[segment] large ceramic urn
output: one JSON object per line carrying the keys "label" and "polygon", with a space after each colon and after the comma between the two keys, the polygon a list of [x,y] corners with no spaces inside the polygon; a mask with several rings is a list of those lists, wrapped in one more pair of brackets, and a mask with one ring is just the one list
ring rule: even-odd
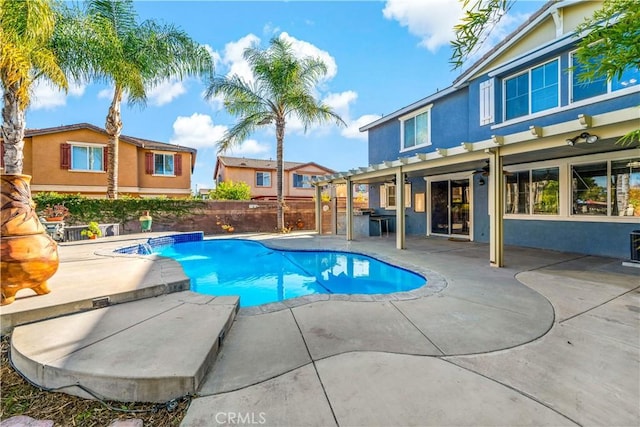
{"label": "large ceramic urn", "polygon": [[31,176],[25,175],[10,175],[2,174],[1,179],[1,212],[0,235],[0,276],[2,295],[1,305],[5,305],[13,302],[18,291],[29,288],[39,295],[50,293],[46,282],[58,269],[59,261],[57,247],[57,243],[49,236],[39,220],[35,210],[35,204],[31,198],[30,185]]}

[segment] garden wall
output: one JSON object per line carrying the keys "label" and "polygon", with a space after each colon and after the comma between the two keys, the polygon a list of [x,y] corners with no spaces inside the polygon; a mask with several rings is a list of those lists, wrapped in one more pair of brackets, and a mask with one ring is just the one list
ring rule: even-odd
{"label": "garden wall", "polygon": [[[153,218],[152,232],[179,231],[183,232],[202,231],[206,234],[220,234],[228,232],[221,226],[226,225],[232,226],[235,233],[250,232],[277,232],[277,206],[275,201],[229,201],[213,200],[204,202],[204,206],[197,214],[186,214],[178,218],[164,218],[150,213]],[[315,230],[315,201],[287,201],[284,213],[285,221],[292,229]],[[126,222],[121,230],[121,234],[140,233],[140,225],[138,221],[134,220]],[[302,227],[297,226],[299,218],[302,222]],[[325,223],[331,219],[324,219]]]}

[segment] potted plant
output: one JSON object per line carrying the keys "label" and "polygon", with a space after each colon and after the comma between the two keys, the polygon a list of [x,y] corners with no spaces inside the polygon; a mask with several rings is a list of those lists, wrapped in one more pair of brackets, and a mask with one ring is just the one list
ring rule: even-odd
{"label": "potted plant", "polygon": [[102,232],[100,228],[98,223],[94,221],[88,223],[88,225],[86,229],[81,231],[81,235],[84,236],[88,237],[90,239],[96,239],[96,238],[101,236]]}
{"label": "potted plant", "polygon": [[46,217],[46,220],[50,222],[55,221],[63,221],[65,217],[69,216],[69,209],[63,205],[58,204],[52,207],[48,205],[42,212],[42,216]]}
{"label": "potted plant", "polygon": [[152,218],[150,215],[150,211],[146,210],[144,210],[142,216],[139,217],[139,220],[142,232],[150,232],[151,230],[152,222]]}

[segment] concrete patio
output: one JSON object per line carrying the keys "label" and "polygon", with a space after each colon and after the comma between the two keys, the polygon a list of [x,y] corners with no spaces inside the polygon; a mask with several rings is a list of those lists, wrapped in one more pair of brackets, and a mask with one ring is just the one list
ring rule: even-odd
{"label": "concrete patio", "polygon": [[[640,269],[621,266],[621,260],[511,247],[506,248],[506,268],[489,268],[487,245],[438,239],[408,238],[406,251],[396,250],[394,238],[371,238],[348,242],[340,237],[294,234],[285,236],[253,235],[271,247],[343,249],[370,254],[387,261],[444,278],[445,287],[439,291],[411,297],[316,299],[239,310],[235,315],[235,301],[205,297],[184,290],[185,278],[178,264],[170,260],[95,255],[131,243],[117,239],[103,239],[91,244],[61,245],[61,269],[51,281],[52,294],[32,298],[25,290],[12,305],[1,308],[3,331],[8,318],[13,326],[47,316],[46,306],[57,307],[51,316],[69,315],[14,328],[13,349],[27,371],[56,373],[57,384],[79,378],[92,390],[106,373],[129,379],[152,364],[158,377],[190,376],[198,397],[193,400],[182,426],[200,426],[233,424],[366,426],[373,425],[640,425]],[[91,310],[92,301],[101,301],[108,295],[110,304],[138,300]],[[89,293],[88,284],[95,289],[74,304],[71,290]],[[218,325],[214,332],[200,326],[205,322]],[[121,392],[122,383],[112,382],[115,392]],[[174,390],[158,381],[155,388]]]}

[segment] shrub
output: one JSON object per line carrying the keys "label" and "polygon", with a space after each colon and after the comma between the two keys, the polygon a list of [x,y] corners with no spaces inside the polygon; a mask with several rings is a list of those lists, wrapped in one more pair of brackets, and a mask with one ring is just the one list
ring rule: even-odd
{"label": "shrub", "polygon": [[251,196],[251,191],[250,186],[244,182],[225,181],[217,184],[216,189],[209,192],[210,199],[217,200],[250,200]]}

